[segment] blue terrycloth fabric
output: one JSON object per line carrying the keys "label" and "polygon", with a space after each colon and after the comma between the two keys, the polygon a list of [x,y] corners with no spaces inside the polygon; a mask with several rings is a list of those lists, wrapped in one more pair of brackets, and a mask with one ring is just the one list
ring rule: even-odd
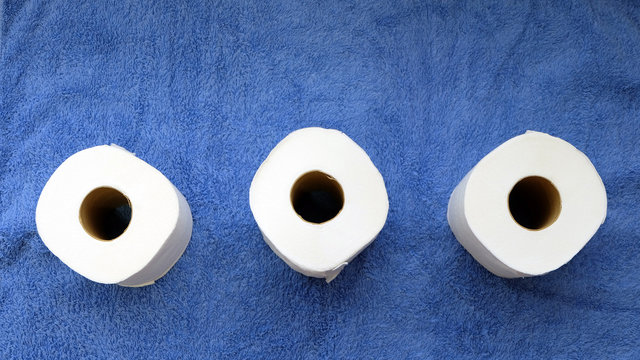
{"label": "blue terrycloth fabric", "polygon": [[[3,0],[2,5],[0,59],[0,358],[366,358],[640,358],[640,61],[640,8],[632,1],[491,2],[325,1],[67,1]],[[494,147],[530,128],[566,139],[589,156],[606,184],[609,202],[607,220],[587,246],[569,264],[543,277],[505,280],[486,272],[455,240],[444,217],[450,193],[468,170]],[[194,217],[193,238],[177,265],[152,287],[130,288],[92,283],[72,271],[47,250],[36,232],[34,214],[38,196],[49,176],[63,160],[83,148],[110,143],[122,145],[165,174],[188,199]],[[385,178],[390,201],[389,218],[379,237],[330,284],[295,273],[269,249],[261,237],[249,208],[248,193],[253,174],[272,148],[291,131],[308,125],[340,129],[365,149]]]}

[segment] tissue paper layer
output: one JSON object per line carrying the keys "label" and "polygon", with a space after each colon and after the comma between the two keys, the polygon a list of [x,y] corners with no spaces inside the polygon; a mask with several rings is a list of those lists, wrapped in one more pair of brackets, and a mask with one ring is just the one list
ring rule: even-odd
{"label": "tissue paper layer", "polygon": [[165,274],[182,255],[191,237],[192,225],[191,211],[184,197],[163,174],[131,153],[117,146],[102,145],[83,150],[71,156],[60,165],[45,185],[36,207],[36,223],[40,237],[53,254],[72,269],[90,280],[102,283],[114,283],[125,286],[142,286],[151,284]]}
{"label": "tissue paper layer", "polygon": [[250,206],[264,239],[274,252],[295,270],[309,276],[323,278],[329,281],[335,278],[345,265],[375,239],[385,223],[389,205],[383,178],[363,149],[340,131],[320,128],[305,128],[291,133],[274,148],[255,174],[250,190]]}
{"label": "tissue paper layer", "polygon": [[541,275],[554,270],[566,263],[581,250],[596,232],[606,218],[607,200],[604,185],[594,166],[584,154],[562,139],[538,132],[529,131],[524,134],[510,139],[484,157],[462,180],[452,193],[449,203],[447,217],[451,228],[456,238],[473,257],[491,272],[499,276],[509,278]]}

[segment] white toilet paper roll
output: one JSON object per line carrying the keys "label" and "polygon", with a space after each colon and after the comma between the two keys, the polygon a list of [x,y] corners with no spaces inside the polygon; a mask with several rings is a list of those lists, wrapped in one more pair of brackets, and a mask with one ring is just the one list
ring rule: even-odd
{"label": "white toilet paper roll", "polygon": [[36,223],[40,237],[53,254],[75,271],[91,280],[102,283],[115,283],[125,286],[142,286],[151,284],[165,274],[181,256],[191,238],[192,220],[190,209],[184,197],[163,174],[131,153],[117,146],[104,145],[83,150],[71,156],[60,165],[45,185],[36,207]]}
{"label": "white toilet paper roll", "polygon": [[388,198],[383,178],[363,149],[340,131],[320,128],[305,128],[291,133],[274,148],[255,174],[250,190],[250,207],[265,240],[276,254],[295,270],[308,276],[324,278],[329,282],[336,277],[345,265],[373,241],[384,225],[388,211]]}
{"label": "white toilet paper roll", "polygon": [[604,221],[606,216],[607,200],[604,185],[595,168],[586,156],[566,141],[540,132],[528,131],[524,134],[510,139],[485,156],[463,179],[453,192],[449,202],[447,218],[455,237],[472,256],[491,272],[499,276],[509,278],[541,275],[556,269],[566,263],[582,249]]}

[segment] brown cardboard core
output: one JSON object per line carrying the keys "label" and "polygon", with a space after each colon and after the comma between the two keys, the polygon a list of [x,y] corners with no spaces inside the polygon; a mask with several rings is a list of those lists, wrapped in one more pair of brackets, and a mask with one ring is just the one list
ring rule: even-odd
{"label": "brown cardboard core", "polygon": [[80,222],[87,233],[98,240],[112,240],[123,234],[130,222],[131,218],[131,205],[129,199],[122,193],[115,189],[110,187],[101,187],[93,190],[86,196],[81,205],[79,214]]}
{"label": "brown cardboard core", "polygon": [[290,196],[292,205],[296,213],[303,219],[312,223],[323,223],[332,219],[341,211],[344,203],[344,196],[342,188],[338,182],[331,176],[325,173],[318,171],[313,171],[305,174],[298,178],[292,187]]}
{"label": "brown cardboard core", "polygon": [[509,209],[513,218],[517,223],[526,228],[532,230],[541,230],[549,226],[555,222],[559,215],[561,210],[561,201],[559,193],[555,186],[548,179],[537,176],[531,176],[522,179],[514,186],[509,195]]}

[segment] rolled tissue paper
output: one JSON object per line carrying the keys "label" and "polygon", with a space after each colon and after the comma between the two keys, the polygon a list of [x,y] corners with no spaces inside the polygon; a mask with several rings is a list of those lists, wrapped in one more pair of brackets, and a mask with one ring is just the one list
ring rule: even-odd
{"label": "rolled tissue paper", "polygon": [[348,263],[374,240],[384,225],[388,211],[388,197],[382,176],[362,148],[340,131],[320,128],[305,128],[293,132],[283,139],[271,152],[256,172],[250,188],[250,207],[264,239],[274,252],[296,271],[311,277],[325,278],[327,282],[332,281]]}
{"label": "rolled tissue paper", "polygon": [[96,282],[129,286],[147,286],[166,274],[182,255],[191,237],[192,225],[191,211],[184,197],[163,174],[131,153],[115,145],[103,145],[83,150],[71,156],[60,165],[45,185],[36,207],[36,223],[40,237],[53,254],[72,269],[87,278]]}
{"label": "rolled tissue paper", "polygon": [[539,132],[528,131],[524,134],[510,139],[485,156],[463,179],[453,192],[449,202],[447,218],[455,237],[476,260],[495,275],[508,278],[535,276],[550,272],[565,264],[583,248],[606,218],[607,200],[603,182],[589,159],[581,152],[564,140]]}

